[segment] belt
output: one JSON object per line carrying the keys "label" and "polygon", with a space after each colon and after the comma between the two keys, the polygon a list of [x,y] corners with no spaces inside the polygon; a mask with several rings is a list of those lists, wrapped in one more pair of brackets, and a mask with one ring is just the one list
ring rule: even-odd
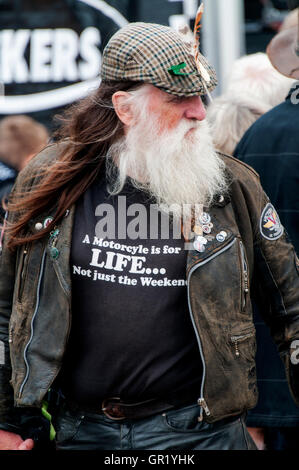
{"label": "belt", "polygon": [[188,404],[197,403],[198,393],[192,392],[190,390],[175,395],[171,395],[169,399],[163,399],[157,398],[135,403],[126,403],[122,401],[120,397],[115,397],[107,398],[102,401],[101,405],[97,406],[83,405],[82,407],[77,403],[70,399],[66,399],[65,406],[71,410],[75,411],[79,411],[83,414],[86,413],[103,414],[113,420],[136,419],[142,419],[167,410],[188,405]]}

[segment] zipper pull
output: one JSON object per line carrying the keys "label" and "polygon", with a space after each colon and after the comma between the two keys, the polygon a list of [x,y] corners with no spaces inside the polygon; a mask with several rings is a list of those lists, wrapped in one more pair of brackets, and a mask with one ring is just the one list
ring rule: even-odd
{"label": "zipper pull", "polygon": [[243,309],[245,308],[246,304],[246,297],[249,291],[248,284],[248,276],[247,272],[244,272],[244,294],[243,305]]}
{"label": "zipper pull", "polygon": [[246,264],[246,269],[244,271],[244,289],[245,293],[248,293],[249,292],[248,279],[248,273],[247,266]]}
{"label": "zipper pull", "polygon": [[235,355],[238,356],[240,355],[238,348],[238,341],[236,340],[234,340],[235,351]]}
{"label": "zipper pull", "polygon": [[[204,398],[199,398],[198,400],[198,404],[204,411],[206,415],[206,416],[210,416],[210,414],[211,414],[207,404]],[[197,419],[200,421],[202,421],[203,418],[202,413],[201,416]]]}
{"label": "zipper pull", "polygon": [[13,342],[12,335],[13,337],[13,329],[12,326],[9,330],[9,337],[8,342],[11,343]]}
{"label": "zipper pull", "polygon": [[23,252],[23,264],[21,276],[22,280],[24,277],[24,266],[28,251],[25,249]]}
{"label": "zipper pull", "polygon": [[245,296],[244,294],[242,309],[243,307],[243,310],[246,304],[246,295],[248,294],[249,290],[249,285],[248,268],[246,260],[245,255],[244,247],[242,242],[240,239],[240,246],[243,269],[244,283],[243,289],[244,291]]}
{"label": "zipper pull", "polygon": [[235,351],[235,355],[237,356],[241,355],[240,354],[238,347],[238,337],[231,337],[231,340],[234,345]]}

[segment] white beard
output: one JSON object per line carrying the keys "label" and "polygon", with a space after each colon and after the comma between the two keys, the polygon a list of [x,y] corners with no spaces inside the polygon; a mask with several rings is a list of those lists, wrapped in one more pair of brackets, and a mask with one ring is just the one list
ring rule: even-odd
{"label": "white beard", "polygon": [[[215,151],[207,122],[187,119],[182,120],[176,128],[172,130],[158,131],[159,123],[156,116],[149,115],[143,99],[142,109],[139,113],[138,123],[129,127],[126,135],[111,146],[107,158],[107,173],[111,194],[117,194],[122,190],[128,175],[135,187],[146,192],[156,203],[163,212],[170,213],[177,217],[182,217],[185,206],[192,206],[204,205],[208,207],[216,194],[223,193],[228,189],[224,172],[225,165]],[[111,173],[115,163],[118,168],[118,175]],[[186,137],[186,134],[192,127],[193,129]]]}

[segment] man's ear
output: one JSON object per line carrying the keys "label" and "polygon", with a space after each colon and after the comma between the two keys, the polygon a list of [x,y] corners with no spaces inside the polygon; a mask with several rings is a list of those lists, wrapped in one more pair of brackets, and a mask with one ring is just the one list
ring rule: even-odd
{"label": "man's ear", "polygon": [[130,103],[128,103],[129,93],[128,93],[124,91],[118,91],[113,94],[112,98],[112,102],[114,107],[114,109],[118,117],[122,122],[123,124],[127,125],[127,126],[131,124],[133,120],[133,115],[132,108]]}

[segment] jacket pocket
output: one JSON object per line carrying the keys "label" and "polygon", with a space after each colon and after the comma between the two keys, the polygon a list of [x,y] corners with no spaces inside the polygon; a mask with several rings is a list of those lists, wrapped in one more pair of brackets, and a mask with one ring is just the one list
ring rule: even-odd
{"label": "jacket pocket", "polygon": [[244,312],[247,304],[247,299],[249,295],[249,276],[248,263],[243,243],[240,239],[239,241],[240,258],[241,268],[241,312]]}
{"label": "jacket pocket", "polygon": [[235,356],[238,357],[242,354],[246,356],[249,360],[254,358],[256,351],[255,332],[255,328],[251,326],[250,330],[237,334],[230,334],[230,342],[233,347]]}
{"label": "jacket pocket", "polygon": [[249,293],[245,295],[245,285],[248,286],[247,278],[248,274],[248,264],[245,254],[241,253],[240,239],[235,237],[222,246],[217,252],[207,253],[205,258],[201,260],[192,267],[188,276],[191,307],[195,317],[200,318],[199,323],[203,324],[203,318],[208,320],[204,325],[205,335],[206,335],[207,328],[211,329],[211,337],[217,337],[219,341],[226,327],[228,332],[232,323],[237,319],[243,323],[244,319],[244,313],[243,309],[249,310],[250,302]]}
{"label": "jacket pocket", "polygon": [[257,389],[256,366],[255,355],[256,357],[256,336],[254,324],[252,324],[245,327],[237,329],[237,326],[230,334],[229,339],[230,347],[231,345],[232,357],[235,359],[232,363],[232,369],[239,385],[239,390],[243,390],[244,403],[244,407],[249,409],[255,406],[257,401],[258,393]]}

